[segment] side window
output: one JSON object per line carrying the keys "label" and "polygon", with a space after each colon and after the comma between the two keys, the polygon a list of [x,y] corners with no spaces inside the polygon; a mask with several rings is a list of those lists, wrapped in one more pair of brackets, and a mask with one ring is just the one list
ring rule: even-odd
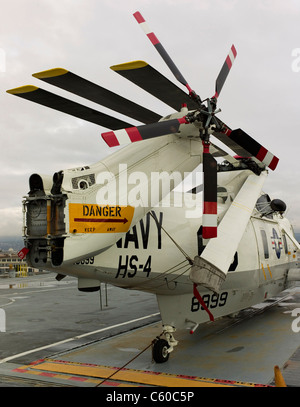
{"label": "side window", "polygon": [[268,259],[269,257],[269,250],[267,238],[265,230],[262,230],[261,228],[261,234],[263,245],[264,251],[264,255],[265,259]]}

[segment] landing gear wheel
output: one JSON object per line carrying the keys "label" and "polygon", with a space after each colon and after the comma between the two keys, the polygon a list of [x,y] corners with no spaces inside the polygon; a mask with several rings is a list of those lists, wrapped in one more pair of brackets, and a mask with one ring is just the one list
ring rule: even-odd
{"label": "landing gear wheel", "polygon": [[170,346],[169,346],[168,342],[164,339],[159,339],[154,343],[152,352],[153,358],[156,363],[163,363],[167,361],[169,357],[169,352],[167,351]]}

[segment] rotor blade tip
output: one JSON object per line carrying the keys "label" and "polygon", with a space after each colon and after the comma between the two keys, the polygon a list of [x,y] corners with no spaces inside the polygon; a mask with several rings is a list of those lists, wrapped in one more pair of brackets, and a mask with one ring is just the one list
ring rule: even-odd
{"label": "rotor blade tip", "polygon": [[8,90],[6,92],[10,94],[14,94],[18,95],[19,94],[28,93],[36,90],[40,88],[37,87],[32,85],[26,85],[24,86],[23,86]]}
{"label": "rotor blade tip", "polygon": [[114,70],[115,71],[130,70],[142,68],[147,66],[149,64],[144,61],[140,60],[136,60],[138,61],[134,61],[116,65],[111,66],[110,69]]}
{"label": "rotor blade tip", "polygon": [[55,68],[47,70],[32,74],[32,76],[39,79],[44,79],[59,76],[63,75],[69,72],[68,70],[61,68]]}
{"label": "rotor blade tip", "polygon": [[139,24],[145,22],[144,18],[143,17],[139,11],[138,11],[133,14],[133,15]]}
{"label": "rotor blade tip", "polygon": [[237,51],[234,45],[234,43],[231,48],[232,51],[235,57],[237,56]]}
{"label": "rotor blade tip", "polygon": [[279,158],[275,156],[274,156],[270,164],[269,163],[269,168],[274,171],[276,168],[279,162]]}
{"label": "rotor blade tip", "polygon": [[119,144],[118,139],[116,137],[114,132],[112,131],[108,132],[106,132],[101,134],[102,139],[106,142],[106,144],[110,147],[118,146]]}

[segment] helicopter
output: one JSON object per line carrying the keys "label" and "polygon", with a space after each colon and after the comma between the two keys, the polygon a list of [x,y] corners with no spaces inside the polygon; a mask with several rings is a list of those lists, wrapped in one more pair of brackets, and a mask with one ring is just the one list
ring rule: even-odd
{"label": "helicopter", "polygon": [[[55,68],[33,74],[39,80],[111,109],[128,117],[128,122],[83,105],[33,85],[28,85],[8,90],[8,93],[93,123],[110,130],[102,133],[102,141],[115,151],[97,163],[76,168],[60,170],[53,175],[32,174],[29,179],[29,191],[23,201],[24,222],[23,231],[25,247],[18,253],[30,266],[56,272],[58,281],[68,275],[78,278],[78,289],[87,292],[99,290],[102,282],[127,289],[140,290],[156,295],[161,315],[163,334],[153,341],[153,358],[158,363],[166,362],[177,343],[174,334],[178,329],[189,329],[192,334],[200,325],[236,313],[273,297],[300,279],[300,272],[295,268],[296,254],[300,247],[294,236],[292,225],[285,216],[286,204],[279,199],[272,199],[262,190],[269,171],[276,170],[279,159],[242,129],[232,129],[218,118],[218,100],[224,84],[237,56],[236,48],[233,44],[216,80],[214,96],[204,100],[192,89],[139,11],[133,15],[176,79],[187,88],[187,93],[144,61],[135,61],[112,66],[112,70],[172,108],[172,113],[165,117],[83,78],[65,68]],[[130,123],[130,118],[143,124],[135,126]],[[192,178],[193,186],[186,181]]]}

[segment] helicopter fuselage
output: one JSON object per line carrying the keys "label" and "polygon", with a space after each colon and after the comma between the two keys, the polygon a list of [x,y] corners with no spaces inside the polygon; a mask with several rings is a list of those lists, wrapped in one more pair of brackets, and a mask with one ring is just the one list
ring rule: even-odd
{"label": "helicopter fuselage", "polygon": [[[62,275],[70,275],[78,278],[78,289],[86,291],[98,290],[102,282],[129,289],[146,291],[156,294],[164,324],[182,328],[208,321],[208,315],[193,294],[193,283],[189,277],[191,266],[189,260],[202,253],[206,245],[201,235],[202,215],[202,195],[201,186],[185,192],[177,189],[186,174],[199,165],[201,144],[194,140],[181,139],[174,135],[131,145],[129,157],[126,148],[117,152],[100,163],[87,167],[64,171],[63,181],[56,175],[53,182],[35,174],[31,182],[31,191],[24,204],[26,214],[25,239],[30,250],[27,258],[32,266],[50,270]],[[204,287],[198,287],[204,302],[216,318],[234,313],[272,297],[288,287],[288,273],[295,265],[296,259],[292,228],[287,219],[277,212],[262,210],[258,206],[254,209],[219,294]],[[247,169],[218,172],[218,223],[220,223],[241,187],[252,172]],[[166,180],[170,190],[160,185],[159,192],[152,187],[156,178],[151,176],[154,168],[162,171],[155,171],[156,176],[164,174],[160,181]],[[131,195],[131,202],[123,201],[125,191],[127,197]],[[119,200],[117,205],[113,201],[117,196]],[[126,164],[120,165],[126,157]]]}

